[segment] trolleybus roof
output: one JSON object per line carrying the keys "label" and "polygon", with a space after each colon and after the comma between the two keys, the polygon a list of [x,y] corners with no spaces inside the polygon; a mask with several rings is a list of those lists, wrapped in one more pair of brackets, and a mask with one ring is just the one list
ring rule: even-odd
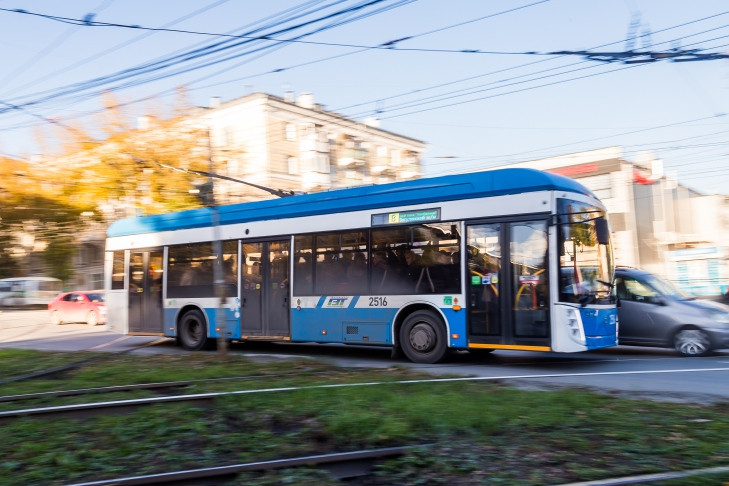
{"label": "trolleybus roof", "polygon": [[[266,220],[278,219],[411,205],[549,190],[561,190],[579,193],[594,197],[593,193],[581,184],[564,176],[525,168],[509,168],[496,170],[444,176],[377,185],[369,185],[253,202],[217,206],[220,225]],[[211,226],[213,221],[211,208],[198,209],[118,220],[110,225],[106,235],[113,237]]]}

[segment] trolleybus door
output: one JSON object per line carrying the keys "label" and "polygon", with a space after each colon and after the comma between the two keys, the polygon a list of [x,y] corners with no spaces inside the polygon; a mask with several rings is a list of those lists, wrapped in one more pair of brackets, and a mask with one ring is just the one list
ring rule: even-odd
{"label": "trolleybus door", "polygon": [[497,348],[534,348],[548,350],[550,337],[548,275],[548,228],[546,220],[540,219],[529,221],[511,221],[469,225],[467,229],[467,248],[469,345],[492,345]]}
{"label": "trolleybus door", "polygon": [[242,285],[241,294],[241,328],[243,337],[286,337],[290,336],[289,289],[289,264],[290,240],[277,240],[242,244],[243,256],[241,260]]}
{"label": "trolleybus door", "polygon": [[129,265],[129,296],[128,307],[129,315],[129,332],[140,334],[163,334],[162,288],[163,266],[163,250],[151,250],[149,251],[131,251]]}

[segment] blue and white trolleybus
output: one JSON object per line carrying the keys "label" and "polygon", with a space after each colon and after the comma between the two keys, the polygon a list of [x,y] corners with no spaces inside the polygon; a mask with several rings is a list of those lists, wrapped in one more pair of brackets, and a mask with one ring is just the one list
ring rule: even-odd
{"label": "blue and white trolleybus", "polygon": [[449,350],[489,351],[497,349],[576,352],[617,345],[616,304],[610,284],[614,267],[605,207],[588,188],[566,177],[534,170],[514,168],[374,185],[120,220],[109,226],[106,248],[107,327],[121,333],[173,336],[187,350],[205,349],[219,338],[235,341],[259,340],[389,346],[414,362],[431,363],[441,360]]}

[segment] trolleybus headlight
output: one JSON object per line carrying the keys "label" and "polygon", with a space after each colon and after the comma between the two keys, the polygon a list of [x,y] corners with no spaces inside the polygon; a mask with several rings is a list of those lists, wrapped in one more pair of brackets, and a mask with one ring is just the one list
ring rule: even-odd
{"label": "trolleybus headlight", "polygon": [[582,328],[581,321],[579,314],[577,310],[573,308],[569,308],[567,311],[567,326],[569,334],[572,339],[580,344],[585,344],[585,339],[584,332]]}

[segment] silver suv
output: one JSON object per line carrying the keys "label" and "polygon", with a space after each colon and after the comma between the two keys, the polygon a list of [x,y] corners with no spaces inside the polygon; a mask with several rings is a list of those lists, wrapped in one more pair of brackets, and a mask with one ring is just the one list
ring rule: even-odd
{"label": "silver suv", "polygon": [[712,301],[696,299],[678,290],[669,282],[648,272],[634,268],[618,267],[615,271],[614,281],[618,302],[619,330],[619,344],[625,345],[648,346],[674,348],[686,356],[703,356],[716,349],[729,348],[729,306]]}

